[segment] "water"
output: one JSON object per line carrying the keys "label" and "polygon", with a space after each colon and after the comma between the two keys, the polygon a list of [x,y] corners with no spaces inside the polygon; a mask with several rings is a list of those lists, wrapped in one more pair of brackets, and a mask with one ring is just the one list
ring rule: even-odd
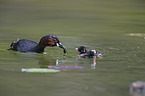
{"label": "water", "polygon": [[[135,81],[145,81],[144,74],[145,76],[145,59],[144,61],[145,55],[145,45],[144,47],[145,42],[144,35],[138,36],[130,36],[125,34],[136,33],[145,34],[145,23],[144,25],[145,18],[145,14],[144,10],[145,2],[141,0],[137,2],[134,0],[117,0],[106,1],[93,0],[89,1],[85,0],[74,1],[60,0],[55,1],[51,0],[45,1],[46,0],[36,1],[30,0],[20,1],[16,0],[10,1],[11,0],[4,1],[2,0],[0,4],[0,10],[1,14],[0,23],[0,88],[0,94],[3,96],[41,96],[39,95],[48,96],[94,96],[131,96],[129,92],[128,88],[130,84]],[[47,47],[44,54],[26,53],[21,53],[19,52],[6,50],[10,47],[11,42],[16,41],[17,35],[22,39],[26,39],[38,42],[43,35],[55,34],[60,40],[62,44],[66,46],[69,55],[64,56],[63,52],[60,48],[56,47],[53,48]],[[95,67],[92,59],[77,59],[78,52],[75,51],[75,48],[81,45],[85,45],[88,49],[94,49],[98,50],[103,54],[103,58],[97,58]],[[55,65],[76,66],[80,66],[85,69],[59,69],[62,71],[58,73],[29,73],[21,72],[21,68],[46,68],[49,66],[57,66]]]}

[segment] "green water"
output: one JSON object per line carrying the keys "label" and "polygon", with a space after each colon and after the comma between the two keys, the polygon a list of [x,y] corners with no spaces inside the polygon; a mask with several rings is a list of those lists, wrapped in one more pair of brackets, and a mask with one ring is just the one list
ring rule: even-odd
{"label": "green water", "polygon": [[[128,88],[131,83],[135,81],[145,81],[145,41],[144,36],[127,36],[124,34],[135,33],[145,33],[145,0],[1,0],[0,3],[0,95],[3,96],[131,96],[129,93]],[[51,48],[47,47],[45,51],[48,54],[33,54],[23,53],[12,51],[7,50],[12,42],[16,40],[18,35],[21,39],[26,39],[36,41],[34,42],[39,42],[40,38],[45,35],[50,35],[48,34],[53,34],[57,35],[60,40],[62,44],[66,46],[69,55],[63,56],[63,52],[59,47]],[[57,65],[55,64],[74,66],[81,66],[85,68],[82,70],[67,70],[65,69],[58,73],[25,73],[21,72],[21,68],[45,68],[49,65]],[[90,49],[94,49],[98,50],[103,54],[103,58],[97,58],[95,67],[90,66],[93,64],[93,59],[79,59],[75,57],[79,54],[74,49],[79,46],[83,45]]]}

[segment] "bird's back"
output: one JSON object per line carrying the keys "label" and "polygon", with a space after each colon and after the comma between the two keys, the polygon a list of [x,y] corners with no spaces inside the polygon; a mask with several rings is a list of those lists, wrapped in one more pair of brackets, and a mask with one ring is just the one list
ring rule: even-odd
{"label": "bird's back", "polygon": [[22,52],[36,52],[38,50],[36,50],[39,45],[36,43],[32,41],[23,39],[24,40],[19,40],[16,45],[16,50]]}

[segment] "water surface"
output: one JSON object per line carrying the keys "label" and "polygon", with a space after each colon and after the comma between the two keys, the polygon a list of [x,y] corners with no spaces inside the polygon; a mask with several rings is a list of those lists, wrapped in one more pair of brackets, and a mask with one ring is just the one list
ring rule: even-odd
{"label": "water surface", "polygon": [[[144,35],[138,36],[128,36],[125,34],[135,33],[145,34],[145,24],[145,17],[145,2],[142,0],[135,1],[137,0],[113,0],[109,1],[91,0],[92,1],[84,0],[75,1],[61,0],[56,1],[52,0],[45,1],[47,0],[36,1],[30,0],[21,1],[15,0],[12,1],[8,0],[2,0],[0,4],[0,10],[1,14],[0,23],[0,79],[0,94],[3,96],[41,96],[39,95],[48,96],[97,96],[130,96],[128,88],[131,83],[135,81],[145,81],[144,74],[145,76],[145,49],[145,42]],[[41,37],[49,34],[53,34],[57,35],[63,45],[65,45],[68,51],[68,55],[64,56],[61,49],[56,47],[52,48],[48,46],[45,51],[48,54],[21,53],[14,51],[7,50],[12,42],[16,40],[17,35],[22,39],[26,39],[34,41],[38,43]],[[29,73],[21,72],[21,68],[46,68],[49,66],[58,66],[56,65],[75,66],[80,66],[84,68],[80,70],[78,69],[71,70],[69,69],[61,69],[61,72],[57,73]],[[81,45],[85,45],[88,49],[92,49],[99,50],[103,54],[103,58],[97,58],[95,67],[92,59],[77,59],[78,52],[75,51],[76,46],[77,47]]]}

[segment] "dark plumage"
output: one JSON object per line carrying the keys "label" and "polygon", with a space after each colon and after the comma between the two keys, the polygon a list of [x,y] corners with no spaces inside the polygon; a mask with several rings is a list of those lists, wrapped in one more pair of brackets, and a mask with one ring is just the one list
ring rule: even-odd
{"label": "dark plumage", "polygon": [[83,46],[81,46],[78,48],[75,49],[80,52],[78,56],[78,57],[83,58],[96,58],[97,57],[99,58],[103,55],[101,53],[97,51],[96,53],[96,50],[93,50],[87,51],[87,48]]}
{"label": "dark plumage", "polygon": [[39,53],[44,52],[45,47],[48,46],[53,47],[54,46],[58,46],[63,49],[64,53],[67,54],[65,47],[60,43],[58,38],[57,37],[57,36],[51,34],[43,37],[42,37],[39,43],[34,42],[29,40],[24,40],[26,39],[18,40],[16,43],[15,41],[11,43],[10,48],[10,50],[13,50],[21,52],[25,52],[32,53],[32,52]]}
{"label": "dark plumage", "polygon": [[86,53],[87,51],[86,47],[82,46],[81,46],[78,48],[75,49],[80,52],[80,54]]}

